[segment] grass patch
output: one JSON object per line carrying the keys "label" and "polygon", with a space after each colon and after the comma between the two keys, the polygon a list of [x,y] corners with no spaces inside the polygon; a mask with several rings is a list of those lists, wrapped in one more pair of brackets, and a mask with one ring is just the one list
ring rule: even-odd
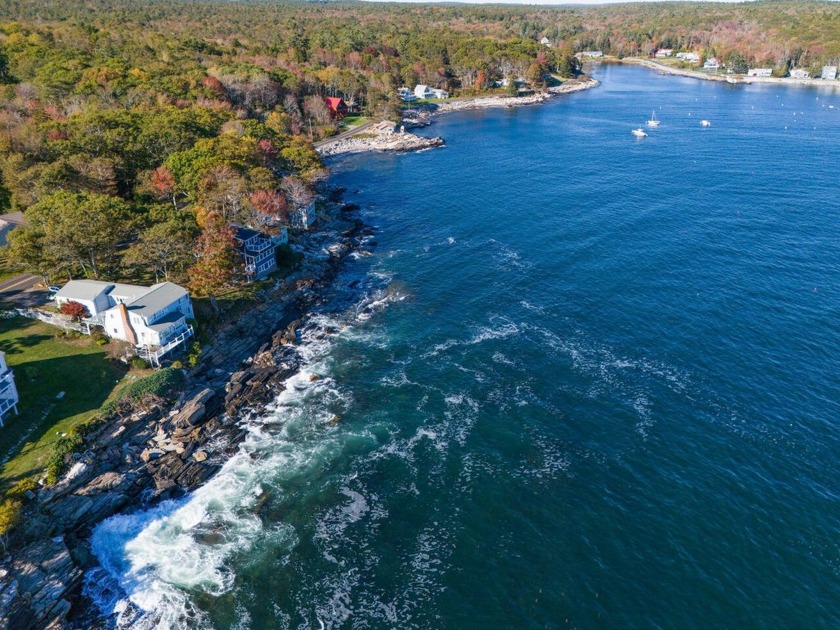
{"label": "grass patch", "polygon": [[[70,339],[57,336],[57,329],[38,321],[21,318],[0,320],[0,350],[5,352],[8,365],[13,369],[20,398],[18,415],[7,415],[4,428],[0,429],[0,459],[5,463],[0,471],[0,485],[6,487],[44,470],[57,442],[77,426],[93,417],[113,394],[127,372],[127,368],[107,358],[103,348],[89,338]],[[64,392],[63,399],[56,399],[59,392]]]}
{"label": "grass patch", "polygon": [[342,125],[346,126],[348,128],[352,128],[364,124],[368,122],[368,118],[358,115],[352,116],[347,116],[341,120]]}

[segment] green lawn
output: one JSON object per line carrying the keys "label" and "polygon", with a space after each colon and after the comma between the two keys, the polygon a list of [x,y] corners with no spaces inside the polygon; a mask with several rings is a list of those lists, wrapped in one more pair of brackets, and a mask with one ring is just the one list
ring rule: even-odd
{"label": "green lawn", "polygon": [[[6,353],[7,363],[13,370],[20,397],[17,417],[12,412],[4,420],[6,426],[0,429],[0,461],[5,462],[0,472],[0,485],[4,487],[43,470],[55,442],[70,429],[95,415],[129,370],[106,357],[105,349],[86,336],[78,339],[56,338],[57,329],[35,320],[14,318],[0,321],[0,349]],[[56,398],[61,391],[65,393],[61,399]]]}
{"label": "green lawn", "polygon": [[348,128],[352,128],[363,124],[369,121],[367,117],[356,115],[350,115],[352,116],[347,116],[341,120],[341,123]]}

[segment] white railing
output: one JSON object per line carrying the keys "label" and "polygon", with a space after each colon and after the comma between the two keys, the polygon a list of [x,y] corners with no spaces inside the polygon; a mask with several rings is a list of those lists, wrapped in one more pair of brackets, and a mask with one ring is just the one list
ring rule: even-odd
{"label": "white railing", "polygon": [[251,245],[246,248],[251,251],[256,253],[260,253],[273,246],[272,241],[268,238],[262,238],[258,240],[256,245]]}
{"label": "white railing", "polygon": [[149,347],[137,347],[137,355],[147,360],[153,367],[160,367],[160,359],[165,355],[179,346],[185,343],[189,338],[193,337],[194,333],[192,326],[188,326],[185,330],[178,334],[173,339],[162,346],[154,349]]}
{"label": "white railing", "polygon": [[96,326],[100,326],[104,327],[105,322],[104,315],[100,314],[92,317],[82,319],[78,322],[74,322],[68,316],[30,308],[16,308],[15,311],[20,315],[31,319],[35,319],[51,325],[59,327],[65,330],[72,330],[87,335],[91,335],[91,327]]}

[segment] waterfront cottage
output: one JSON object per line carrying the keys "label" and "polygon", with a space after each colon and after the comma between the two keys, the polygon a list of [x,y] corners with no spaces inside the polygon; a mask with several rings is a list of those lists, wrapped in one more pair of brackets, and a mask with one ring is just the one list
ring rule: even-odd
{"label": "waterfront cottage", "polygon": [[290,223],[292,228],[307,230],[315,223],[316,218],[314,201],[307,205],[297,208],[290,216]]}
{"label": "waterfront cottage", "polygon": [[723,65],[717,58],[713,57],[705,61],[703,65],[704,69],[720,69]]}
{"label": "waterfront cottage", "polygon": [[747,74],[751,77],[772,77],[772,68],[749,68]]}
{"label": "waterfront cottage", "polygon": [[14,375],[11,369],[7,365],[4,352],[0,351],[0,427],[4,426],[3,419],[9,410],[13,410],[17,415],[17,405],[19,398],[14,379]]}
{"label": "waterfront cottage", "polygon": [[661,48],[663,49],[658,49],[654,55],[658,58],[662,58],[669,57],[673,54],[673,49],[667,48]]}
{"label": "waterfront cottage", "polygon": [[144,351],[141,355],[156,364],[160,357],[183,343],[193,335],[193,330],[186,320],[194,317],[191,301],[187,290],[171,282],[162,282],[149,287],[92,280],[73,280],[64,285],[55,295],[55,301],[58,307],[71,301],[84,305],[89,316],[86,321],[91,325],[101,325],[106,335],[112,338],[127,342]]}
{"label": "waterfront cottage", "polygon": [[590,58],[599,58],[603,56],[603,52],[599,50],[594,51],[583,51],[576,54],[575,56],[581,58],[585,57]]}
{"label": "waterfront cottage", "polygon": [[810,74],[807,70],[801,69],[792,69],[790,72],[790,77],[794,79],[806,79],[810,78]]}
{"label": "waterfront cottage", "polygon": [[348,107],[342,98],[334,97],[327,97],[325,100],[329,108],[331,116],[335,119],[340,119],[345,117],[348,115],[349,111]]}
{"label": "waterfront cottage", "polygon": [[414,91],[416,98],[421,99],[425,99],[434,98],[432,88],[426,85],[419,84],[415,86]]}
{"label": "waterfront cottage", "polygon": [[397,92],[400,99],[404,102],[411,102],[418,99],[413,93],[410,88],[406,87],[400,87]]}
{"label": "waterfront cottage", "polygon": [[822,71],[821,78],[825,80],[835,80],[837,77],[837,66],[823,66]]}
{"label": "waterfront cottage", "polygon": [[277,268],[276,259],[276,248],[288,242],[288,231],[283,227],[277,235],[271,235],[239,225],[233,223],[234,237],[238,244],[245,263],[245,274],[248,281],[262,279]]}
{"label": "waterfront cottage", "polygon": [[699,63],[700,57],[698,53],[690,52],[680,52],[675,55],[677,59],[683,60],[689,63],[695,63],[693,64]]}

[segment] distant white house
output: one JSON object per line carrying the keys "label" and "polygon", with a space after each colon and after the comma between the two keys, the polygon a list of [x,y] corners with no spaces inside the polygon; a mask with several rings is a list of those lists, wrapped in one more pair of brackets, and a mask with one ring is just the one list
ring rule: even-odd
{"label": "distant white house", "polygon": [[399,98],[404,102],[409,102],[417,100],[417,95],[416,97],[409,87],[401,87],[397,90]]}
{"label": "distant white house", "polygon": [[414,87],[414,94],[416,98],[420,99],[424,99],[433,98],[432,93],[432,88],[426,85],[419,84]]}
{"label": "distant white house", "polygon": [[751,77],[772,77],[772,68],[749,68],[747,75]]}
{"label": "distant white house", "polygon": [[658,58],[662,58],[669,57],[673,54],[673,49],[669,48],[661,48],[656,51],[655,56]]}
{"label": "distant white house", "polygon": [[794,79],[806,79],[810,78],[810,74],[807,70],[801,69],[792,69],[790,72],[790,77]]}
{"label": "distant white house", "polygon": [[692,52],[680,52],[675,55],[675,58],[683,60],[689,63],[699,63],[700,57],[698,53]]}
{"label": "distant white house", "polygon": [[290,214],[290,224],[292,228],[307,230],[315,223],[316,219],[315,206],[315,202],[311,201],[308,205],[299,207]]}
{"label": "distant white house", "polygon": [[589,58],[599,58],[603,56],[603,52],[599,50],[597,51],[582,51],[576,54],[577,57],[582,58],[586,57]]}
{"label": "distant white house", "polygon": [[90,323],[103,326],[105,334],[109,337],[127,342],[138,348],[148,350],[164,350],[157,358],[177,347],[193,336],[193,330],[186,320],[194,317],[191,301],[187,290],[171,282],[158,283],[150,287],[92,280],[72,280],[65,285],[55,294],[55,303],[60,306],[69,302],[76,302],[85,306],[90,316]]}
{"label": "distant white house", "polygon": [[3,418],[9,410],[13,410],[17,415],[17,405],[19,401],[19,396],[16,387],[12,370],[8,367],[5,358],[5,353],[0,350],[0,427],[4,426],[3,423]]}
{"label": "distant white house", "polygon": [[822,71],[821,78],[827,80],[835,80],[837,77],[837,66],[823,66]]}
{"label": "distant white house", "polygon": [[711,57],[705,61],[703,65],[704,69],[718,69],[724,66],[716,57]]}
{"label": "distant white house", "polygon": [[419,99],[441,99],[449,97],[449,93],[445,90],[430,87],[426,85],[419,84],[415,87],[414,92],[415,97]]}
{"label": "distant white house", "polygon": [[540,39],[540,43],[546,46],[550,47],[552,46],[552,42],[545,36]]}

